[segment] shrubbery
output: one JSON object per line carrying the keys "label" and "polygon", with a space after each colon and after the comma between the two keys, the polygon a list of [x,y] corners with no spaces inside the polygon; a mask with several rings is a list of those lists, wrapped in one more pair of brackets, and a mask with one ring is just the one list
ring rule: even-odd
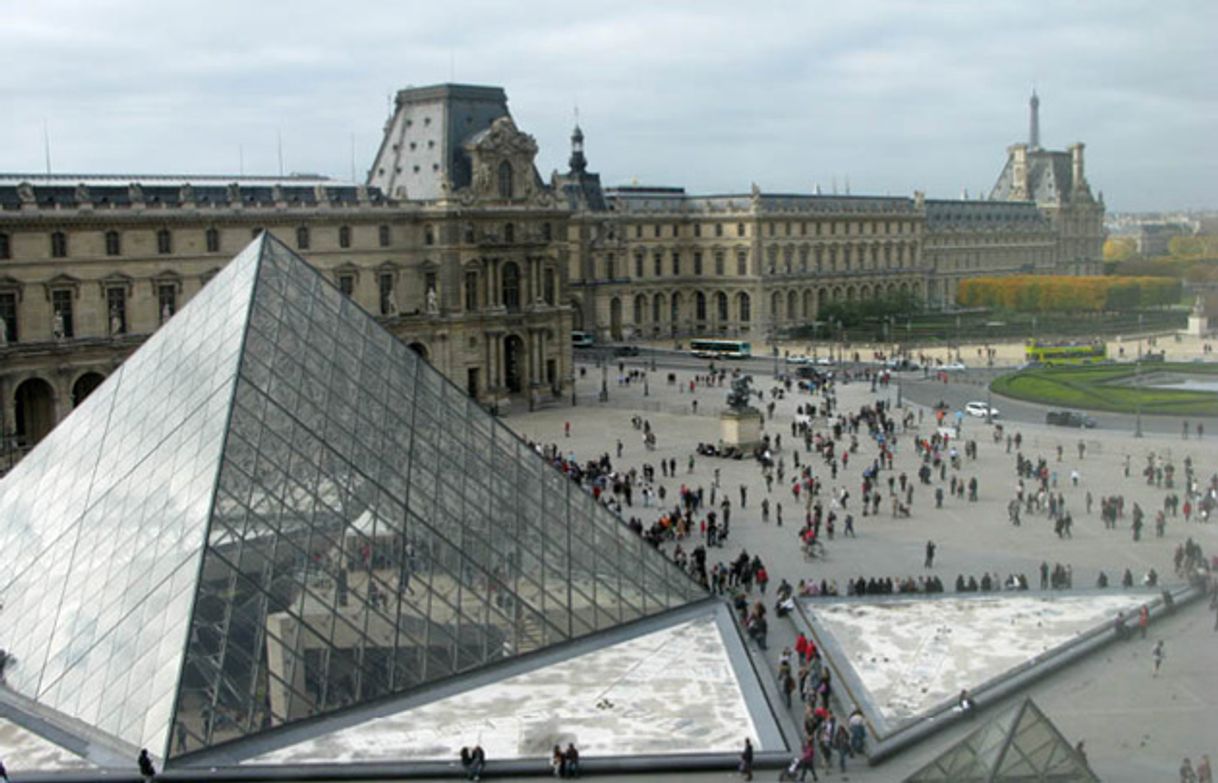
{"label": "shrubbery", "polygon": [[1178,279],[1164,277],[1027,275],[1003,277],[983,277],[962,281],[959,286],[957,300],[963,307],[981,307],[1014,312],[1110,312],[1140,308],[1178,304],[1181,297],[1181,285]]}

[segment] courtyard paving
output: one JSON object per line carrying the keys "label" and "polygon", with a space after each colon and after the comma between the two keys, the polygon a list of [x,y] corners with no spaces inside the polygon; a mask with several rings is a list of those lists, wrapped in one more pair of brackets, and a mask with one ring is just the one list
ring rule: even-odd
{"label": "courtyard paving", "polygon": [[[992,439],[992,428],[979,419],[966,419],[960,436],[977,441],[978,458],[964,461],[956,476],[979,481],[978,502],[946,497],[943,509],[934,509],[933,488],[918,484],[911,436],[934,432],[931,411],[909,402],[915,425],[899,436],[894,474],[906,473],[915,486],[911,519],[893,519],[885,503],[877,516],[862,517],[855,499],[850,504],[858,537],[827,541],[827,557],[808,562],[795,540],[802,515],[788,489],[777,481],[769,494],[757,462],[696,457],[691,471],[688,466],[696,444],[719,440],[718,412],[725,406],[725,388],[688,387],[697,370],[663,368],[651,373],[645,393],[641,383],[620,384],[615,365],[609,376],[609,402],[596,402],[601,371],[590,365],[579,383],[580,405],[511,415],[506,422],[527,439],[554,444],[586,461],[608,452],[619,470],[675,458],[677,476],[658,480],[673,499],[681,484],[710,493],[716,468],[720,471],[719,499],[727,491],[732,501],[731,536],[724,549],[712,550],[710,562],[731,560],[744,548],[763,557],[774,587],[781,579],[845,580],[856,576],[940,576],[950,592],[957,575],[1025,573],[1035,590],[1041,562],[1071,566],[1075,588],[1093,588],[1102,569],[1116,587],[1126,567],[1140,580],[1153,567],[1165,584],[1179,584],[1172,565],[1175,548],[1191,536],[1208,553],[1218,552],[1218,526],[1169,518],[1163,538],[1156,538],[1152,521],[1169,489],[1147,485],[1139,473],[1151,455],[1173,462],[1182,477],[1184,457],[1191,457],[1202,483],[1218,469],[1218,442],[1151,434],[1135,441],[1126,430],[1080,432],[1024,423],[1007,423],[1005,432],[1022,434],[1024,456],[1047,459],[1074,519],[1073,538],[1059,539],[1047,517],[1025,515],[1021,527],[1009,524],[1006,507],[1016,488],[1015,451]],[[1171,780],[1183,757],[1218,752],[1214,713],[1218,708],[1218,675],[1213,614],[1200,602],[1155,626],[1150,639],[1121,645],[1037,683],[1030,692],[1071,741],[1085,740],[1091,763],[1104,780]],[[895,780],[917,768],[960,734],[950,730],[876,768],[851,770],[851,780]],[[801,461],[812,466],[828,487],[845,486],[858,498],[862,472],[878,451],[870,439],[860,435],[858,452],[833,481],[815,454],[801,451]],[[1100,496],[1124,494],[1127,510],[1137,501],[1148,514],[1141,542],[1133,542],[1127,514],[1116,530],[1105,530],[1098,513]],[[796,392],[778,401],[766,432],[781,435],[788,482],[794,471],[791,426],[796,406],[821,399]],[[878,399],[893,399],[892,389],[871,393],[869,384],[853,383],[838,388],[839,410],[846,414]],[[1150,678],[1150,647],[1159,636],[1165,639],[1169,662],[1160,678]],[[630,420],[637,415],[647,420],[658,437],[655,451],[648,450]],[[784,527],[761,521],[760,502],[784,503]],[[773,625],[768,662],[772,668],[790,630]],[[652,523],[657,509],[642,507],[637,499],[623,513]],[[934,569],[922,568],[926,541],[937,543]],[[758,374],[755,387],[769,391],[774,379]],[[726,773],[704,777],[683,774],[682,779],[728,780]],[[1090,490],[1095,500],[1091,515],[1085,512],[1084,496]],[[740,509],[739,487],[747,487],[748,505]],[[1080,474],[1077,487],[1069,479],[1074,470]],[[623,457],[613,457],[620,438]],[[571,422],[570,437],[564,437],[564,423]],[[1123,472],[1128,457],[1132,475]]]}

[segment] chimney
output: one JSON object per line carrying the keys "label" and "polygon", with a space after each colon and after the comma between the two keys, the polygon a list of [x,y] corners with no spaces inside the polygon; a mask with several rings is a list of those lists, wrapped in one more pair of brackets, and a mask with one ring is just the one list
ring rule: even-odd
{"label": "chimney", "polygon": [[1072,184],[1074,189],[1080,189],[1084,188],[1086,183],[1084,173],[1084,144],[1080,142],[1073,145],[1069,148],[1071,153],[1072,167]]}
{"label": "chimney", "polygon": [[1010,197],[1014,200],[1028,200],[1030,197],[1028,183],[1029,174],[1028,167],[1028,145],[1016,144],[1007,149],[1011,157],[1012,171],[1012,191]]}

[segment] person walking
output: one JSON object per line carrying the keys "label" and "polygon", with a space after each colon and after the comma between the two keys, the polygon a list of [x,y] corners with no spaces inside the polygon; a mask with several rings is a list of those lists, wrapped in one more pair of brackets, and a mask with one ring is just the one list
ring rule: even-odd
{"label": "person walking", "polygon": [[925,549],[925,556],[924,567],[929,569],[933,567],[933,563],[936,550],[936,546],[933,540],[928,540]]}
{"label": "person walking", "polygon": [[1157,677],[1165,657],[1164,645],[1163,640],[1159,639],[1156,643],[1152,651],[1153,668],[1153,672],[1152,676]]}
{"label": "person walking", "polygon": [[752,770],[754,757],[754,750],[752,745],[750,739],[746,738],[744,742],[744,747],[740,755],[739,770],[745,781],[751,781],[753,778]]}
{"label": "person walking", "polygon": [[[1201,762],[1197,765],[1196,772],[1199,783],[1213,783],[1212,769],[1210,760],[1208,754],[1203,754]],[[1200,430],[1200,423],[1197,428]]]}

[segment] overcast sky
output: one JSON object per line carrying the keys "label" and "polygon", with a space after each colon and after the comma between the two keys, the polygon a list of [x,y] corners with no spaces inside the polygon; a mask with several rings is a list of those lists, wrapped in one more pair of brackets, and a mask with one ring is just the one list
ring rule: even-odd
{"label": "overcast sky", "polygon": [[1146,2],[853,1],[545,2],[412,2],[225,0],[0,0],[0,172],[44,171],[44,122],[55,172],[229,174],[278,172],[277,135],[281,134],[286,170],[351,178],[352,160],[361,180],[379,143],[388,97],[395,89],[447,81],[504,86],[516,124],[539,140],[539,170],[565,169],[575,105],[586,136],[590,166],[608,183],[680,184],[692,192],[741,192],[755,182],[766,191],[844,190],[847,179],[853,194],[911,194],[916,188],[942,198],[987,191],[1003,166],[1006,145],[1027,138],[1027,97],[1034,84],[1041,96],[1041,143],[1055,149],[1080,140],[1087,144],[1087,177],[1113,210],[1216,208],[1218,116],[1218,1]]}

